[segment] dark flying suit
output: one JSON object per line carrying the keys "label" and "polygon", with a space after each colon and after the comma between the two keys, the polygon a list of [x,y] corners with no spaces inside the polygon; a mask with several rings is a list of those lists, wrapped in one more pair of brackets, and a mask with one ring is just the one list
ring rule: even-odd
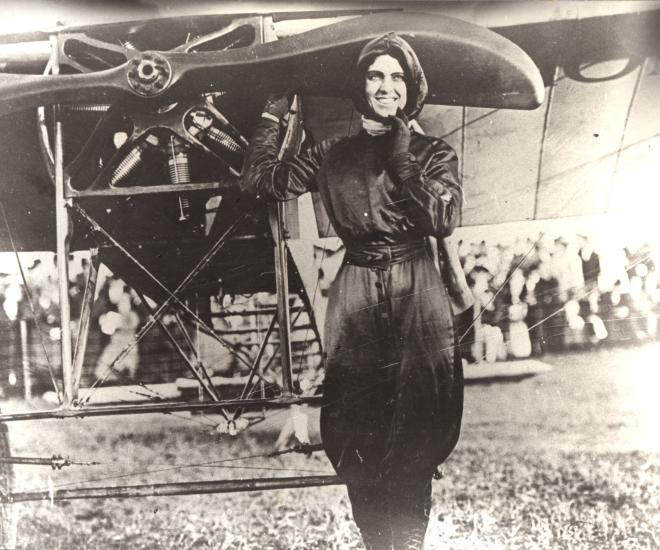
{"label": "dark flying suit", "polygon": [[[457,157],[443,140],[412,133],[410,149],[414,161],[394,175],[388,165],[389,134],[374,136],[363,131],[355,136],[320,143],[287,161],[278,161],[279,124],[263,118],[254,133],[244,168],[243,185],[266,199],[289,200],[307,191],[318,189],[332,224],[347,249],[344,263],[330,289],[325,331],[326,373],[320,428],[326,452],[339,475],[346,479],[356,521],[369,548],[389,548],[392,538],[415,529],[423,535],[429,517],[431,477],[437,465],[445,460],[457,442],[462,414],[463,384],[461,364],[456,349],[450,302],[440,274],[426,252],[424,240],[427,235],[447,237],[456,225],[461,192],[456,175]],[[400,58],[409,63],[407,76],[422,73],[413,54]],[[407,84],[415,113],[425,99]],[[406,43],[390,36],[387,47],[410,48]],[[376,44],[374,55],[383,53]]]}

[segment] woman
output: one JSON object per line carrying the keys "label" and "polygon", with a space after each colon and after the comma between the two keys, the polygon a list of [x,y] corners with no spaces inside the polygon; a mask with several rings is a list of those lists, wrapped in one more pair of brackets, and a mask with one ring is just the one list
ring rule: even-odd
{"label": "woman", "polygon": [[344,262],[330,290],[325,332],[326,372],[321,428],[325,450],[337,473],[346,481],[354,517],[367,548],[421,548],[429,519],[432,476],[456,444],[459,435],[463,398],[463,381],[448,296],[440,275],[425,248],[425,236],[446,237],[455,229],[461,194],[456,172],[458,158],[444,141],[410,131],[408,121],[419,114],[427,93],[426,79],[413,49],[392,32],[365,45],[358,59],[354,105],[363,115],[363,129],[358,135],[320,143],[287,161],[278,160],[279,120],[289,111],[286,100],[269,100],[253,137],[244,167],[243,186],[265,199],[288,200],[310,190],[318,190],[336,232],[347,248]]}

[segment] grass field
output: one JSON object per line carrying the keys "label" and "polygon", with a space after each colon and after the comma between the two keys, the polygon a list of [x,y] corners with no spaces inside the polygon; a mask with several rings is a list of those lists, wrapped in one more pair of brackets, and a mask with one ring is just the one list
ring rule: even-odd
{"label": "grass field", "polygon": [[[463,435],[456,450],[444,466],[445,478],[434,483],[434,503],[427,548],[660,548],[660,404],[660,343],[640,347],[545,357],[555,370],[519,383],[467,387]],[[18,543],[24,549],[254,549],[361,548],[343,486],[236,494],[19,504]],[[276,459],[255,459],[209,464],[214,461],[268,453],[278,433],[264,428],[231,440],[214,432],[211,417],[159,416],[20,423],[9,426],[14,455],[35,456],[66,455],[75,460],[100,461],[103,465],[53,471],[46,467],[16,467],[16,491],[45,490],[50,480],[56,487],[149,483],[216,478],[331,473],[324,456],[287,455]]]}

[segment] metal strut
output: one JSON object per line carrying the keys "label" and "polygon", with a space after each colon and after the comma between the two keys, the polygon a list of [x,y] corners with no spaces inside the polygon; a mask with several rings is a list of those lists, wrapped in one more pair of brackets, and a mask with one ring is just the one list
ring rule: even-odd
{"label": "metal strut", "polygon": [[[159,316],[156,320],[161,329],[170,342],[174,349],[185,362],[189,370],[195,377],[200,385],[207,393],[212,400],[216,402],[221,400],[213,385],[204,366],[196,355],[194,361],[189,357],[176,339],[176,338]],[[148,302],[144,295],[137,293],[142,303],[152,317],[154,316],[155,310]],[[220,412],[226,417],[224,411]],[[182,329],[186,335],[184,326]]]}
{"label": "metal strut", "polygon": [[73,357],[73,382],[75,390],[79,389],[87,345],[90,325],[95,296],[100,260],[98,253],[98,248],[91,248],[90,253],[89,272],[87,278],[80,315],[80,321],[76,345]]}
{"label": "metal strut", "polygon": [[180,402],[166,401],[154,403],[127,404],[111,406],[88,406],[80,408],[64,409],[58,409],[20,413],[0,414],[0,423],[17,421],[72,418],[79,418],[101,416],[161,413],[192,411],[210,411],[218,409],[229,410],[268,407],[274,408],[281,407],[286,407],[297,404],[303,404],[322,405],[322,396],[293,396],[291,397],[255,398],[222,400],[217,402]]}
{"label": "metal strut", "polygon": [[[235,221],[219,238],[199,262],[195,266],[182,282],[172,292],[166,287],[124,247],[105,230],[84,210],[78,205],[74,203],[73,207],[90,226],[108,239],[129,259],[161,287],[169,295],[158,307],[149,321],[143,325],[130,343],[123,349],[110,366],[105,375],[109,375],[115,365],[119,363],[141,339],[151,327],[155,325],[158,318],[173,301],[178,304],[200,324],[206,327],[205,323],[176,296],[188,286],[198,273],[202,271],[225,244],[228,236],[245,217]],[[225,342],[209,329],[211,336],[224,346],[229,347]],[[90,389],[95,388],[106,379],[102,377],[94,383]],[[92,394],[90,391],[85,399],[86,404],[90,399]],[[242,358],[237,358],[245,362]]]}
{"label": "metal strut", "polygon": [[73,461],[67,457],[63,457],[59,455],[54,455],[49,458],[33,457],[0,456],[0,463],[5,463],[23,465],[51,466],[52,470],[61,470],[63,467],[76,465],[77,466],[92,466],[101,465],[100,462],[91,461],[87,462]]}
{"label": "metal strut", "polygon": [[169,483],[111,487],[96,487],[30,492],[18,492],[7,495],[3,500],[10,503],[34,501],[54,501],[78,499],[95,499],[185,495],[258,491],[282,489],[294,489],[308,487],[317,487],[343,484],[339,477],[334,475],[320,475],[316,476],[269,478],[260,478],[229,480],[212,480],[192,482]]}

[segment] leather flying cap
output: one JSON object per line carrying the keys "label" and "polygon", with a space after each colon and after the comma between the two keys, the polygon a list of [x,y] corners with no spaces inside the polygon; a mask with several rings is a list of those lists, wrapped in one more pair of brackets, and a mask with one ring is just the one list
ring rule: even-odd
{"label": "leather flying cap", "polygon": [[372,40],[365,45],[358,58],[357,67],[356,87],[353,96],[353,101],[357,110],[367,118],[380,119],[373,111],[367,102],[364,91],[365,83],[365,76],[368,68],[378,56],[387,54],[396,59],[400,64],[404,72],[404,77],[407,89],[407,102],[403,110],[409,119],[413,119],[420,113],[428,93],[428,85],[423,70],[415,53],[410,44],[393,32]]}

